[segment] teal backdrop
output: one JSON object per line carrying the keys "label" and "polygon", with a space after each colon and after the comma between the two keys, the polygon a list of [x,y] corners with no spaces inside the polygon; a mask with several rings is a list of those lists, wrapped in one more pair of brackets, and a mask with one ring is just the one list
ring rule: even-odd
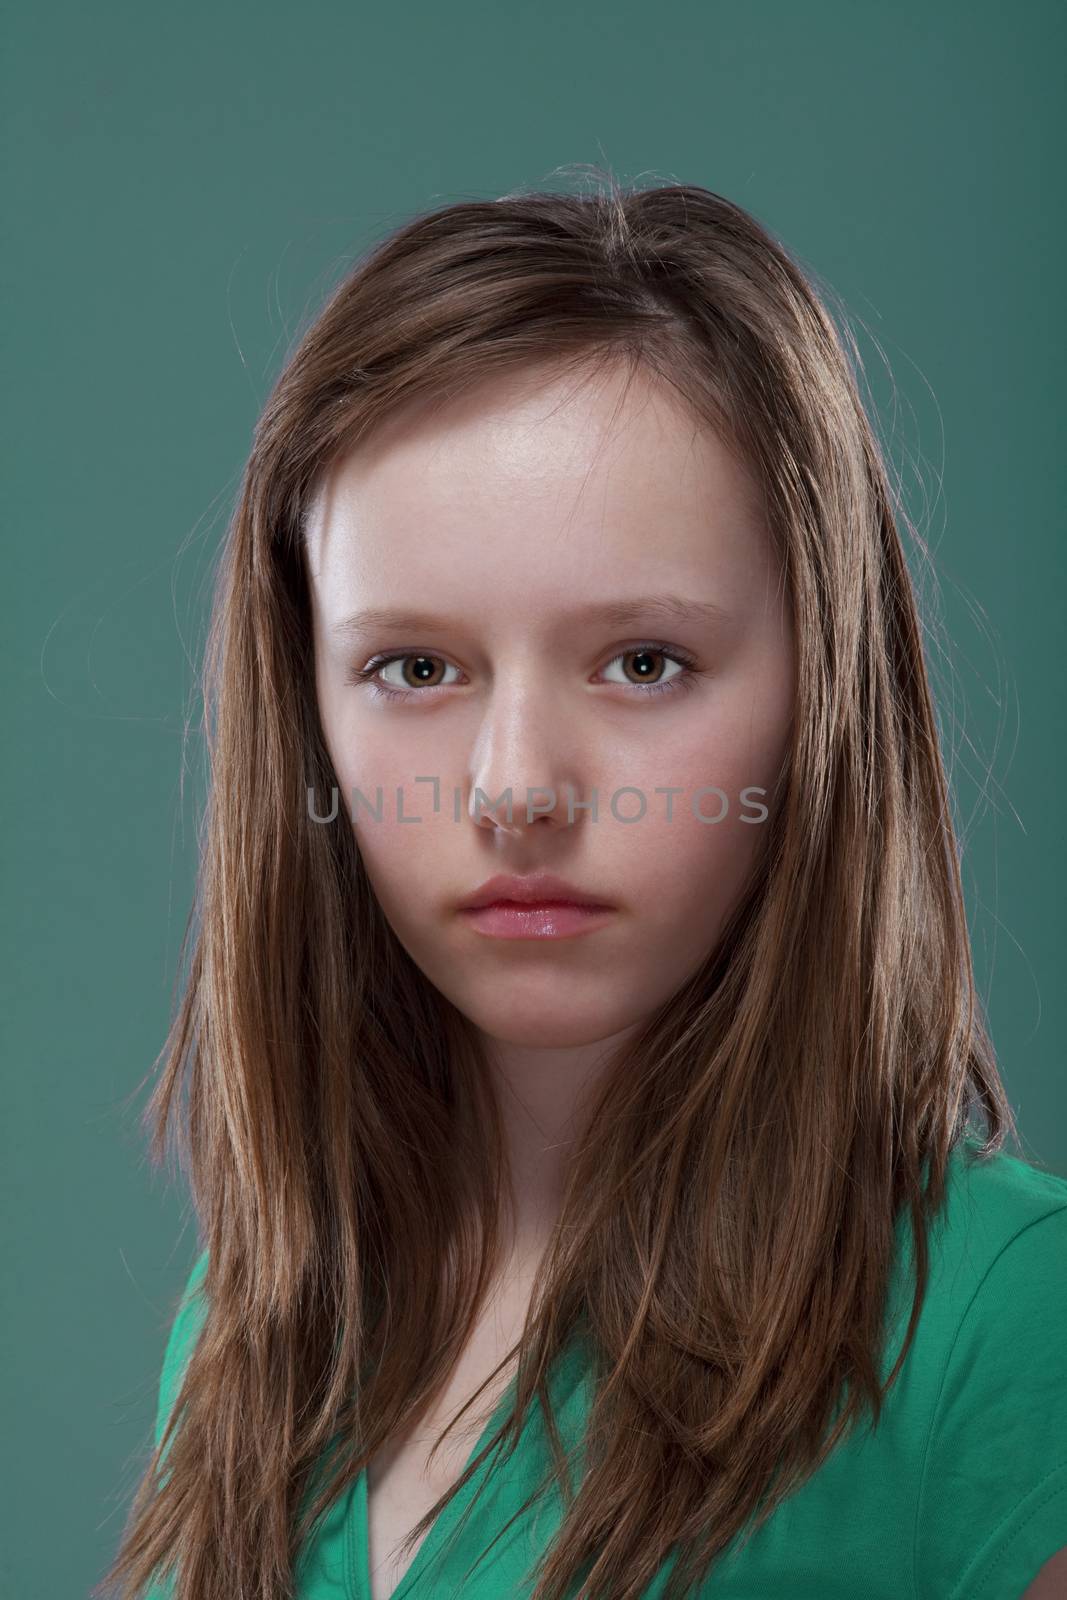
{"label": "teal backdrop", "polygon": [[170,1307],[196,1252],[192,1213],[182,1189],[148,1166],[138,1116],[148,1091],[137,1092],[163,1042],[193,877],[202,770],[195,739],[183,752],[183,724],[192,713],[214,561],[259,409],[294,337],[355,255],[420,208],[558,182],[575,162],[609,167],[623,182],[696,181],[750,208],[841,298],[859,339],[880,431],[909,510],[931,549],[932,573],[917,564],[959,818],[977,975],[1029,1156],[1067,1176],[1063,1035],[1063,355],[1062,6],[1032,0],[1013,10],[986,0],[658,5],[343,4],[21,4],[7,10],[3,56],[5,577],[4,666],[6,738],[3,1157],[5,1512],[0,1592],[17,1600],[86,1596],[111,1560],[147,1446]]}

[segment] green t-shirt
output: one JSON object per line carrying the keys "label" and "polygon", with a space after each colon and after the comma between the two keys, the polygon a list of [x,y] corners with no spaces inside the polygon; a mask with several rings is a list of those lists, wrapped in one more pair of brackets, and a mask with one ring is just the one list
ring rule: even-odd
{"label": "green t-shirt", "polygon": [[[931,1277],[914,1342],[873,1432],[869,1422],[841,1442],[816,1474],[782,1503],[742,1550],[722,1553],[698,1593],[712,1600],[1018,1600],[1038,1570],[1067,1540],[1067,1181],[1002,1152],[985,1165],[972,1166],[958,1145],[951,1158],[947,1205],[931,1229]],[[533,1591],[528,1571],[558,1528],[563,1507],[556,1488],[512,1526],[468,1579],[466,1570],[533,1490],[551,1457],[542,1414],[536,1400],[527,1415],[521,1443],[509,1460],[486,1463],[430,1528],[391,1600],[519,1600]],[[365,1473],[329,1510],[299,1557],[296,1600],[369,1600]],[[161,1381],[156,1439],[175,1399],[182,1367],[202,1320],[205,1251],[194,1266],[167,1345]],[[590,1366],[577,1343],[564,1352],[550,1382],[563,1444],[578,1442],[590,1399]],[[898,1355],[911,1300],[900,1268],[911,1260],[910,1223],[900,1218],[891,1315],[899,1336],[887,1340],[883,1379]],[[470,1456],[493,1432],[511,1396],[510,1387]],[[670,1560],[646,1591],[646,1600],[661,1596]],[[475,1496],[478,1500],[464,1528],[459,1520]]]}

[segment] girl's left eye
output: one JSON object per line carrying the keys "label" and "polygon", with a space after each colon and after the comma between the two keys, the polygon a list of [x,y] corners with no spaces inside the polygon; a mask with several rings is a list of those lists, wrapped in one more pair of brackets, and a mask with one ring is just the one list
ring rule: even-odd
{"label": "girl's left eye", "polygon": [[695,663],[692,657],[674,648],[652,644],[631,648],[616,655],[608,664],[610,668],[617,662],[624,662],[630,658],[635,658],[635,669],[640,675],[655,670],[654,665],[650,670],[648,663],[660,658],[672,663],[679,669],[668,678],[649,683],[626,678],[621,681],[645,694],[669,692],[679,689],[691,687],[695,681]]}
{"label": "girl's left eye", "polygon": [[[448,686],[442,679],[437,665],[446,673],[458,671],[437,655],[395,652],[374,657],[363,668],[351,669],[348,682],[367,684],[379,698],[409,699],[424,690]],[[652,682],[635,681],[630,678],[604,680],[623,684],[642,694],[670,693],[692,687],[698,675],[694,659],[685,651],[659,644],[644,644],[620,652],[609,661],[606,670],[633,657],[637,664],[633,670],[646,675],[656,671],[656,657],[672,663],[679,669],[668,677]],[[401,683],[391,683],[381,675],[396,662],[401,665]],[[404,663],[414,663],[412,670],[417,677],[414,683],[404,681]]]}

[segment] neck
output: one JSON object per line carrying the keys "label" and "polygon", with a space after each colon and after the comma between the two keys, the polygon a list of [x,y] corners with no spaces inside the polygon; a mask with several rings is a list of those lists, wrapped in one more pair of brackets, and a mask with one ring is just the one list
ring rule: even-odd
{"label": "neck", "polygon": [[552,1048],[534,1047],[487,1039],[486,1043],[504,1130],[511,1196],[510,1238],[512,1255],[521,1260],[542,1251],[559,1216],[572,1149],[583,1128],[587,1104],[612,1056],[633,1030],[628,1029],[605,1040],[586,1045]]}

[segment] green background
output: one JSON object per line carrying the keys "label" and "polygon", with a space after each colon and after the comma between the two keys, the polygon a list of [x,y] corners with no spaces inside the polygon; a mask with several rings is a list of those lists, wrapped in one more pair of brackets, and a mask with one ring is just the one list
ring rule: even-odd
{"label": "green background", "polygon": [[169,1312],[196,1250],[195,1228],[183,1192],[147,1165],[139,1122],[143,1080],[164,1040],[182,929],[193,889],[195,826],[202,783],[195,736],[183,755],[215,556],[261,405],[293,339],[353,256],[418,210],[530,186],[566,186],[555,170],[576,162],[609,166],[623,182],[698,182],[747,206],[841,297],[859,337],[880,432],[909,509],[931,547],[937,590],[915,565],[932,623],[931,649],[960,824],[978,980],[1029,1155],[1067,1175],[1061,915],[1063,503],[1062,403],[1062,6],[972,3],[529,6],[155,5],[28,5],[8,13],[3,58],[5,552],[4,703],[7,713],[4,1152],[5,1515],[0,1593],[28,1600],[86,1595],[113,1555],[148,1439]]}

